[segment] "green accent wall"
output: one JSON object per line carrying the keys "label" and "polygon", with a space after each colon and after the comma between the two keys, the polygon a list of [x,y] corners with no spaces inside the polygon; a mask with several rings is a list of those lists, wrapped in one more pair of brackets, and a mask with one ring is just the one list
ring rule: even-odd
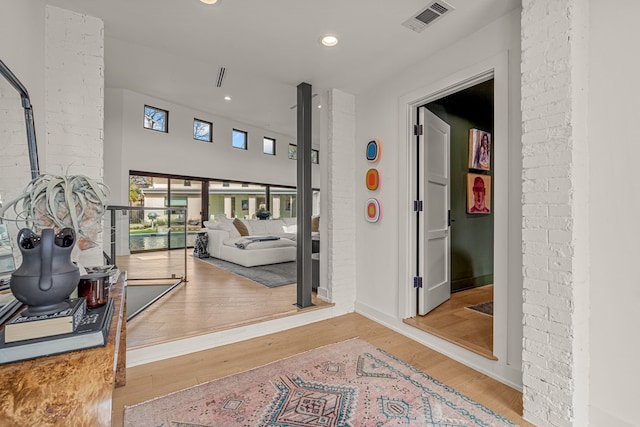
{"label": "green accent wall", "polygon": [[[452,223],[450,228],[451,248],[451,266],[452,292],[458,291],[493,283],[493,244],[494,230],[493,197],[491,197],[491,215],[466,214],[467,201],[466,186],[468,173],[480,173],[493,176],[493,164],[495,153],[493,147],[493,126],[494,120],[493,97],[493,80],[489,80],[426,105],[428,109],[450,125],[451,130],[450,151],[450,198]],[[487,172],[469,171],[469,132],[473,127],[491,133],[491,169]]]}

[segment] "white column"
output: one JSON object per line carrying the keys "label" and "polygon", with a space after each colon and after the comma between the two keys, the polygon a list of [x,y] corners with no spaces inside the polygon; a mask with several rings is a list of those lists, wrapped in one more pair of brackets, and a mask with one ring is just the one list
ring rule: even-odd
{"label": "white column", "polygon": [[322,213],[320,221],[324,232],[321,245],[321,282],[318,292],[320,296],[350,306],[355,305],[356,261],[355,245],[356,235],[356,212],[363,212],[355,204],[355,179],[354,171],[356,142],[355,137],[355,96],[333,88],[328,94],[328,119],[326,159],[327,168],[326,185],[323,177],[322,189],[326,203],[326,214]]}
{"label": "white column", "polygon": [[[45,81],[46,132],[40,131],[38,135],[39,144],[47,144],[45,164],[46,169],[41,169],[42,173],[69,175],[84,175],[101,181],[103,176],[104,78],[104,24],[100,19],[51,6],[46,6]],[[99,235],[96,247],[82,252],[79,260],[82,265],[103,265],[102,246],[103,235]]]}
{"label": "white column", "polygon": [[524,0],[522,14],[522,45],[521,82],[522,86],[523,212],[523,248],[524,302],[523,383],[524,417],[539,426],[588,426],[589,354],[588,344],[589,290],[589,263],[588,203],[589,163],[587,134],[587,58],[588,2],[581,0]]}

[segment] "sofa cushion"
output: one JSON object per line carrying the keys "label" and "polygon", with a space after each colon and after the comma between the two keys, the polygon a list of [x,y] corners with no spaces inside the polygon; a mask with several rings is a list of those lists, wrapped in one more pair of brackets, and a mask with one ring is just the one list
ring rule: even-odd
{"label": "sofa cushion", "polygon": [[292,224],[294,225],[284,225],[282,228],[285,233],[297,233],[297,224]]}
{"label": "sofa cushion", "polygon": [[241,220],[237,218],[232,222],[238,231],[241,237],[242,236],[247,236],[251,235],[247,227],[242,220]]}
{"label": "sofa cushion", "polygon": [[284,217],[280,218],[287,226],[294,225],[298,224],[297,223],[297,218],[295,217]]}
{"label": "sofa cushion", "polygon": [[255,236],[259,236],[279,234],[283,234],[283,226],[285,225],[283,221],[279,219],[273,219],[269,220],[240,220],[246,227],[248,231],[249,235]]}
{"label": "sofa cushion", "polygon": [[208,229],[219,230],[221,229],[219,224],[218,221],[204,221],[203,224],[204,227]]}
{"label": "sofa cushion", "polygon": [[221,214],[221,215],[218,216],[218,222],[220,229],[229,232],[230,237],[240,237],[240,234],[238,230],[234,225],[232,220]]}

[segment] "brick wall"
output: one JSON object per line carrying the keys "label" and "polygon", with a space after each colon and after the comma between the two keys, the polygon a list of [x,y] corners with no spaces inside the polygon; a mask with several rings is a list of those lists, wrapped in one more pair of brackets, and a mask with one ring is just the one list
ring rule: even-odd
{"label": "brick wall", "polygon": [[103,173],[102,151],[104,106],[104,26],[101,20],[54,7],[47,7],[46,20],[45,78],[46,96],[47,157],[46,168],[48,173],[83,174],[93,178],[101,178]]}
{"label": "brick wall", "polygon": [[[0,158],[0,195],[5,203],[17,196],[31,178],[26,131],[24,111],[21,104],[21,99],[17,92],[4,78],[0,77],[0,141],[2,141],[2,154]],[[13,230],[11,235],[16,236]],[[10,64],[5,64],[10,67]]]}
{"label": "brick wall", "polygon": [[521,69],[522,99],[523,189],[523,314],[523,393],[525,418],[541,426],[588,426],[588,223],[588,158],[586,134],[587,123],[586,36],[588,27],[587,2],[580,0],[524,0],[522,14],[522,58]]}
{"label": "brick wall", "polygon": [[[47,143],[45,162],[41,162],[41,173],[47,173],[69,175],[85,175],[91,178],[102,180],[103,174],[104,63],[104,23],[99,19],[54,7],[46,6],[45,80],[46,138],[40,133],[40,144]],[[101,247],[96,247],[82,253],[80,262],[85,265],[102,264]]]}
{"label": "brick wall", "polygon": [[327,204],[327,214],[322,217],[321,222],[326,218],[326,234],[329,242],[322,246],[328,248],[327,258],[327,283],[331,284],[327,297],[342,304],[347,304],[349,309],[353,309],[355,301],[355,267],[356,263],[355,246],[355,211],[355,182],[353,174],[353,167],[355,160],[355,97],[335,89],[331,89],[328,96],[329,112],[326,161],[327,165],[327,188],[323,188],[323,198]]}

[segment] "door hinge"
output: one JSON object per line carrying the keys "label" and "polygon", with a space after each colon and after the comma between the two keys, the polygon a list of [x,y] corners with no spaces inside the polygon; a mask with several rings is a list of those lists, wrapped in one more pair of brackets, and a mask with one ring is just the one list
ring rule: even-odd
{"label": "door hinge", "polygon": [[413,287],[417,289],[423,287],[423,278],[420,276],[414,276],[413,281]]}
{"label": "door hinge", "polygon": [[422,212],[423,210],[423,201],[419,200],[414,200],[413,205],[413,211],[416,212]]}
{"label": "door hinge", "polygon": [[423,135],[423,125],[421,124],[419,125],[414,125],[414,134],[415,136],[419,136]]}

